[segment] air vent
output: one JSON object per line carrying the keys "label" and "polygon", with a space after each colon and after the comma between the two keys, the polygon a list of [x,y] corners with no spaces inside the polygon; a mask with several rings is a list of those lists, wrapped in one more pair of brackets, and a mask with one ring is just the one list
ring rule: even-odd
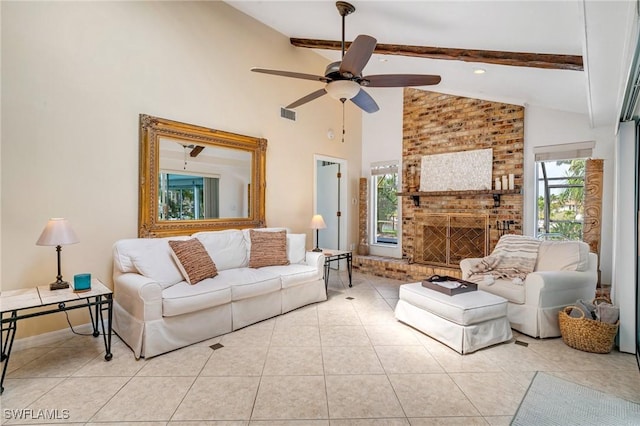
{"label": "air vent", "polygon": [[293,110],[282,107],[281,106],[280,113],[281,118],[287,119],[292,121],[296,121],[296,112]]}

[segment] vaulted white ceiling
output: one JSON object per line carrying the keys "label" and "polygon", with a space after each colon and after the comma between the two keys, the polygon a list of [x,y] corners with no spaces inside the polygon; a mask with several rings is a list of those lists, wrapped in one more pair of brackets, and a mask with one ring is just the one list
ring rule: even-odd
{"label": "vaulted white ceiling", "polygon": [[[468,0],[464,1],[350,1],[356,8],[356,12],[346,17],[346,38],[349,42],[361,33],[376,37],[378,43],[519,52],[583,55],[585,71],[558,70],[474,63],[452,60],[439,60],[374,54],[364,70],[364,75],[393,73],[438,74],[443,78],[439,85],[423,88],[445,93],[522,105],[533,105],[565,111],[588,114],[593,126],[615,125],[618,115],[621,92],[627,78],[630,30],[636,5],[635,1],[481,1]],[[341,39],[341,18],[333,1],[228,1],[227,3],[288,37],[333,40]],[[328,62],[340,60],[340,51],[317,50]],[[323,75],[324,70],[291,69],[295,71]],[[278,63],[260,63],[255,66],[279,69]],[[473,74],[475,68],[485,68],[485,74]]]}

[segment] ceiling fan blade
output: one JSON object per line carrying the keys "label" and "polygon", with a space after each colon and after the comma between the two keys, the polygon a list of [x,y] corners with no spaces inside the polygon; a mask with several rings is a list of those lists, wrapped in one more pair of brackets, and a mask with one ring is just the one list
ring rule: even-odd
{"label": "ceiling fan blade", "polygon": [[407,74],[383,74],[381,75],[372,75],[364,77],[365,80],[369,81],[368,87],[413,87],[430,85],[434,85],[440,83],[441,77],[437,75]]}
{"label": "ceiling fan blade", "polygon": [[359,93],[350,100],[363,110],[368,113],[373,113],[378,111],[379,107],[373,98],[366,92],[362,89],[360,89]]}
{"label": "ceiling fan blade", "polygon": [[309,94],[286,106],[287,109],[292,109],[309,102],[326,94],[326,90],[323,88]]}
{"label": "ceiling fan blade", "polygon": [[203,151],[205,147],[200,145],[197,145],[191,150],[190,155],[192,157],[196,157]]}
{"label": "ceiling fan blade", "polygon": [[252,68],[251,71],[256,72],[287,77],[317,81],[326,82],[330,81],[326,77],[302,73],[286,71],[276,70],[257,68]]}
{"label": "ceiling fan blade", "polygon": [[376,46],[377,40],[371,36],[365,35],[358,35],[349,48],[342,59],[341,65],[339,71],[343,76],[346,72],[354,76],[358,76],[362,75],[362,71],[368,62]]}

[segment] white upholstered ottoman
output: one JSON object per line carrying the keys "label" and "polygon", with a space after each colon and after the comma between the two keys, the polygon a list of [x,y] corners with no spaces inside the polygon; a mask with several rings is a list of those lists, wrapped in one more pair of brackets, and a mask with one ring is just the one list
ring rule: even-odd
{"label": "white upholstered ottoman", "polygon": [[488,346],[507,341],[512,338],[512,333],[507,316],[507,299],[479,290],[451,296],[423,287],[421,283],[413,283],[400,286],[399,299],[395,311],[395,318],[417,329],[462,354],[469,353]]}

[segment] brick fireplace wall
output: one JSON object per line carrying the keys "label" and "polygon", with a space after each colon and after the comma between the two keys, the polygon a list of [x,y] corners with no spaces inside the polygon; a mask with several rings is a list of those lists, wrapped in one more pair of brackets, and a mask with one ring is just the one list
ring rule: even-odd
{"label": "brick fireplace wall", "polygon": [[[409,192],[410,179],[419,182],[419,176],[409,176],[409,170],[413,169],[419,175],[422,156],[436,154],[493,148],[492,179],[513,173],[515,177],[515,189],[521,188],[523,180],[524,107],[501,103],[455,96],[407,88],[404,92],[403,135],[403,193]],[[415,237],[419,217],[436,213],[462,213],[488,215],[489,231],[489,252],[493,249],[500,235],[497,224],[509,223],[510,233],[522,234],[522,219],[523,201],[521,193],[501,194],[500,206],[495,208],[492,191],[481,194],[473,193],[452,195],[440,193],[436,195],[419,194],[419,207],[415,205],[413,197],[401,196],[403,217],[402,236],[403,259],[413,263]]]}

